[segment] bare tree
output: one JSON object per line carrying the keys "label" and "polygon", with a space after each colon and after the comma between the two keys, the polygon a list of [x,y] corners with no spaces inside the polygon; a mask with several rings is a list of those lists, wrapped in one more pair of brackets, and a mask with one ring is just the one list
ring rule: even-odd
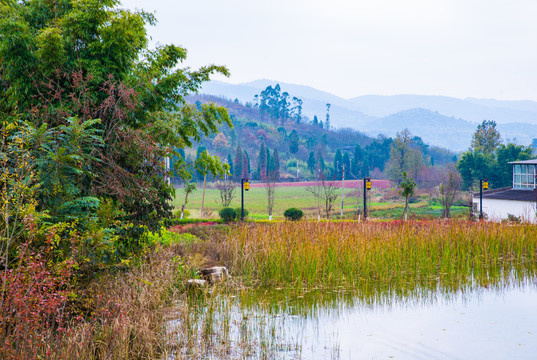
{"label": "bare tree", "polygon": [[459,174],[456,170],[452,168],[447,174],[443,176],[442,182],[439,186],[439,191],[440,199],[443,208],[442,217],[446,218],[450,218],[450,209],[455,199],[458,190],[462,180]]}
{"label": "bare tree", "polygon": [[187,183],[184,188],[185,198],[184,203],[181,207],[181,212],[180,219],[183,219],[184,214],[184,210],[186,205],[188,201],[188,196],[197,188],[195,183]]}
{"label": "bare tree", "polygon": [[320,179],[315,186],[310,186],[306,187],[306,191],[310,192],[319,202],[323,204],[324,208],[323,210],[326,216],[326,220],[330,218],[333,209],[334,203],[338,197],[337,193],[338,189],[335,185],[335,181],[326,181],[325,175],[321,171]]}
{"label": "bare tree", "polygon": [[272,171],[263,178],[265,188],[267,195],[267,208],[269,216],[269,220],[272,220],[272,213],[274,204],[275,194],[275,186],[277,178],[277,175],[275,171]]}
{"label": "bare tree", "polygon": [[222,205],[223,208],[229,207],[236,194],[236,187],[232,181],[228,180],[229,181],[218,181],[215,186],[219,192],[220,196],[220,201]]}

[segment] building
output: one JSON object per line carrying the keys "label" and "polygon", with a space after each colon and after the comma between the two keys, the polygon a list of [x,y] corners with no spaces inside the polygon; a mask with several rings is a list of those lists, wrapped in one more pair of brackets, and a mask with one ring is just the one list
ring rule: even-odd
{"label": "building", "polygon": [[[530,222],[536,222],[537,218],[537,159],[532,160],[518,161],[510,162],[513,167],[513,183],[512,187],[508,187],[483,191],[483,195],[482,199],[483,205],[483,212],[488,219],[498,221],[503,219],[507,219],[510,214]],[[474,209],[478,212],[480,211],[480,194],[476,192],[473,196]]]}

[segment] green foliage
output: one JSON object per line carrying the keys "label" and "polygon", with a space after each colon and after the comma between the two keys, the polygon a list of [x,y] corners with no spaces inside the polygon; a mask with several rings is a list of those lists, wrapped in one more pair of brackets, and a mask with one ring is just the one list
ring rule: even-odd
{"label": "green foliage", "polygon": [[[170,215],[169,201],[175,190],[165,181],[169,174],[161,159],[172,157],[175,176],[187,180],[191,178],[191,168],[182,155],[178,157],[178,149],[192,146],[192,142],[217,131],[219,124],[232,125],[226,109],[211,104],[187,105],[184,96],[197,90],[214,73],[229,74],[226,68],[213,65],[194,70],[179,67],[186,58],[186,49],[172,45],[159,46],[155,49],[148,49],[147,24],[155,24],[152,14],[141,11],[134,12],[117,8],[118,2],[114,0],[83,0],[46,2],[34,0],[1,2],[0,9],[0,86],[3,95],[0,99],[0,115],[10,123],[17,116],[31,124],[35,130],[37,140],[32,150],[46,183],[39,198],[40,208],[50,210],[55,222],[93,214],[102,198],[112,197],[125,212],[128,220],[157,227],[160,218]],[[218,176],[223,175],[228,170],[216,157],[206,154],[199,157],[194,166]]]}
{"label": "green foliage", "polygon": [[300,220],[303,216],[304,215],[302,210],[295,208],[290,208],[286,210],[285,209],[284,216],[286,219],[287,220],[296,221]]}
{"label": "green foliage", "polygon": [[234,221],[237,217],[238,216],[236,210],[232,208],[223,208],[219,211],[219,215],[221,219],[225,222],[230,222]]}
{"label": "green foliage", "polygon": [[195,235],[187,232],[180,233],[163,229],[157,232],[148,232],[147,237],[149,244],[153,245],[158,244],[162,245],[167,246],[178,244],[191,244],[199,240]]}
{"label": "green foliage", "polygon": [[500,134],[496,128],[496,122],[491,120],[484,120],[477,128],[475,133],[474,133],[471,146],[472,146],[473,151],[481,152],[487,155],[489,154],[493,154],[496,149],[501,143],[501,138]]}
{"label": "green foliage", "polygon": [[413,178],[408,178],[406,172],[402,172],[402,179],[399,185],[400,190],[398,192],[401,196],[405,198],[405,207],[403,215],[404,217],[407,213],[408,206],[409,200],[409,198],[413,196],[416,187],[416,183]]}
{"label": "green foliage", "polygon": [[387,173],[390,180],[398,182],[402,181],[402,172],[410,173],[412,177],[417,177],[418,174],[424,163],[422,150],[414,141],[408,129],[406,129],[398,133],[396,138],[393,142],[390,149],[390,159],[387,166]]}
{"label": "green foliage", "polygon": [[[235,211],[237,215],[236,218],[238,220],[240,220],[241,216],[241,208],[239,207],[240,208],[235,208]],[[249,212],[245,207],[244,212],[244,217],[245,219],[248,218],[249,214]]]}

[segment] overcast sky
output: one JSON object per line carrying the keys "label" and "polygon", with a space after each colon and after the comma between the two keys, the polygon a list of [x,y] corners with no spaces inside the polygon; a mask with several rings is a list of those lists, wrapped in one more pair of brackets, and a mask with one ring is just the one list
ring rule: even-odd
{"label": "overcast sky", "polygon": [[345,98],[369,94],[416,94],[520,100],[524,99],[537,100],[537,0],[267,0],[263,1],[231,0],[192,0],[188,1],[158,0],[123,0],[123,6],[155,12],[159,23],[148,31],[155,43],[180,45],[187,48],[190,56],[186,64],[194,68],[211,63],[226,65],[231,72],[231,78],[216,78],[235,84],[263,78],[311,86]]}

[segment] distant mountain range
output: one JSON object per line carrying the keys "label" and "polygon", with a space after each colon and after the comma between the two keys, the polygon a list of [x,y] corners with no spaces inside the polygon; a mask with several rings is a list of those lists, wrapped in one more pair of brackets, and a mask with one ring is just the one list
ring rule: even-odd
{"label": "distant mountain range", "polygon": [[216,81],[207,82],[200,92],[232,99],[237,99],[244,103],[253,101],[253,97],[270,85],[280,84],[282,90],[303,100],[303,114],[311,119],[316,114],[321,121],[325,118],[327,102],[331,104],[330,112],[332,125],[336,127],[350,127],[374,136],[381,134],[392,136],[406,127],[415,135],[422,137],[425,142],[457,151],[466,150],[470,145],[471,137],[477,126],[482,120],[495,120],[498,124],[498,128],[504,140],[516,141],[517,144],[529,145],[533,138],[537,138],[537,102],[528,100],[516,101],[507,101],[491,99],[479,99],[471,98],[461,99],[443,96],[399,95],[389,96],[369,95],[346,99],[306,86],[267,80],[258,80],[241,84],[232,84]]}

